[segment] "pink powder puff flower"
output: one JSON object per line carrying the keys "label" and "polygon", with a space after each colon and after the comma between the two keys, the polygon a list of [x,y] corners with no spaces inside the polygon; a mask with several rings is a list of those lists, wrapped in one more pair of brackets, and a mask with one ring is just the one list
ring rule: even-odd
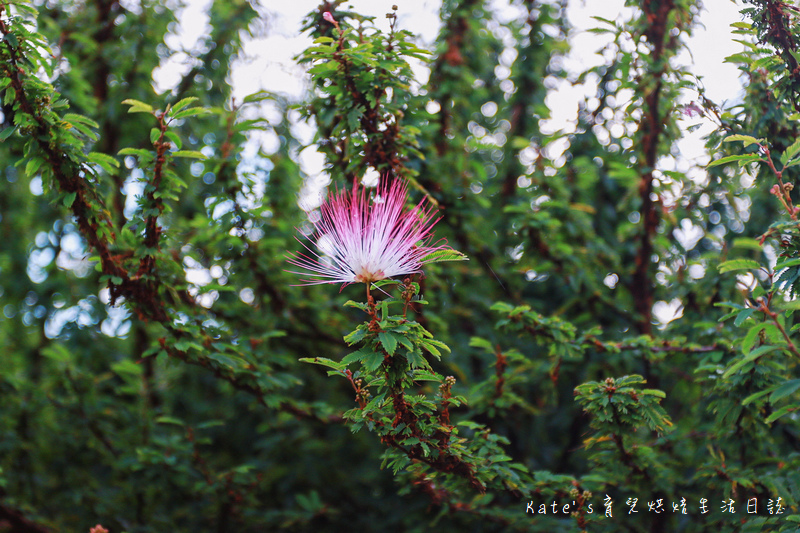
{"label": "pink powder puff flower", "polygon": [[434,219],[434,209],[423,199],[415,208],[404,210],[407,194],[407,184],[397,178],[390,184],[377,187],[377,196],[371,202],[366,190],[355,182],[351,192],[345,190],[331,193],[320,209],[321,217],[314,223],[315,229],[314,245],[326,256],[317,255],[308,245],[303,244],[311,255],[290,252],[286,261],[306,272],[289,272],[309,277],[301,280],[303,285],[330,283],[368,283],[392,277],[420,273],[422,265],[437,260],[429,254],[452,249],[445,244],[428,245],[433,237],[433,227],[439,219]]}

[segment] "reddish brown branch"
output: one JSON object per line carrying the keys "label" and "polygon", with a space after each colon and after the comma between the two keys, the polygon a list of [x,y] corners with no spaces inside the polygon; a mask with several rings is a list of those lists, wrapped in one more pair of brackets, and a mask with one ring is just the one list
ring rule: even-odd
{"label": "reddish brown branch", "polygon": [[604,342],[592,336],[584,338],[584,342],[589,342],[602,352],[606,352],[611,349],[622,350],[643,350],[653,352],[684,353],[705,353],[717,350],[727,350],[725,346],[715,344],[702,346],[682,346],[676,345],[668,341],[660,341],[658,345],[649,346],[635,345],[618,342]]}
{"label": "reddish brown branch", "polygon": [[653,247],[653,239],[660,219],[653,192],[653,170],[657,162],[660,137],[667,114],[662,112],[659,106],[668,61],[664,59],[665,46],[672,46],[674,40],[668,34],[670,13],[675,7],[673,0],[665,0],[660,2],[643,2],[643,11],[648,25],[644,33],[652,47],[650,63],[654,65],[663,64],[660,70],[651,74],[645,74],[639,85],[639,92],[644,95],[644,113],[640,125],[642,134],[641,147],[643,158],[639,165],[645,170],[639,182],[640,209],[643,227],[639,237],[639,246],[634,261],[635,267],[631,281],[631,291],[634,302],[634,309],[638,315],[637,328],[642,334],[652,334],[653,283],[651,278]]}
{"label": "reddish brown branch", "polygon": [[[381,111],[381,101],[387,93],[383,87],[376,86],[370,95],[360,91],[356,79],[351,71],[352,66],[345,53],[345,34],[337,23],[336,27],[339,33],[337,49],[332,58],[341,66],[344,80],[344,89],[356,104],[355,108],[360,110],[359,119],[360,129],[366,134],[369,141],[363,145],[365,163],[375,169],[388,169],[393,175],[405,177],[409,175],[405,162],[401,157],[398,148],[399,143],[400,123],[399,117],[395,117],[391,120],[384,120]],[[392,47],[390,41],[388,51]]]}
{"label": "reddish brown branch", "polygon": [[[20,67],[20,59],[12,46],[6,41],[11,69],[4,69],[10,80],[15,93],[15,99],[23,113],[29,115],[36,123],[34,137],[62,191],[76,194],[71,207],[80,228],[91,248],[95,249],[100,256],[104,272],[121,277],[126,276],[124,269],[114,261],[107,242],[97,235],[101,225],[107,225],[106,230],[113,234],[113,226],[107,218],[97,218],[87,200],[89,193],[85,181],[78,176],[79,170],[76,163],[70,160],[68,156],[55,148],[50,130],[43,116],[35,110],[27,98],[22,76],[26,71]],[[0,30],[5,38],[10,32],[2,19],[0,19]]]}
{"label": "reddish brown branch", "polygon": [[495,372],[496,378],[495,389],[492,402],[502,396],[505,383],[504,373],[508,366],[507,358],[500,350],[498,345],[496,352]]}
{"label": "reddish brown branch", "polygon": [[6,531],[9,533],[52,533],[52,530],[42,525],[36,523],[25,517],[22,512],[16,509],[0,504],[0,531]]}
{"label": "reddish brown branch", "polygon": [[[162,337],[159,341],[169,357],[176,359],[188,364],[205,368],[218,378],[228,382],[237,390],[254,396],[262,406],[275,409],[289,413],[299,419],[313,420],[325,423],[339,423],[344,419],[339,415],[330,415],[323,417],[309,409],[301,407],[286,400],[275,406],[269,406],[266,398],[268,391],[254,381],[246,380],[240,377],[225,372],[208,358],[204,357],[192,357],[186,352],[167,345],[166,338]],[[184,332],[167,327],[176,338],[186,336]]]}
{"label": "reddish brown branch", "polygon": [[[132,277],[123,262],[132,257],[132,252],[112,253],[112,246],[115,236],[113,224],[107,216],[101,200],[82,175],[82,165],[71,158],[69,154],[60,149],[54,127],[40,109],[35,109],[28,97],[24,81],[25,72],[20,55],[10,43],[12,39],[5,39],[0,42],[8,51],[8,66],[4,66],[3,71],[10,78],[16,102],[21,112],[30,116],[35,124],[30,132],[45,160],[61,192],[75,195],[70,208],[80,230],[90,249],[94,249],[99,256],[101,269],[104,275],[118,278],[117,282],[108,284],[112,305],[119,297],[124,297],[141,320],[154,320],[165,326],[176,340],[185,337],[185,332],[175,328],[167,311],[168,304],[159,292],[158,283],[154,280],[155,252],[158,248],[161,229],[158,225],[158,215],[163,211],[163,202],[155,196],[165,173],[166,154],[170,144],[165,138],[166,125],[164,115],[158,117],[161,134],[154,144],[156,155],[153,177],[147,193],[148,207],[157,211],[146,216],[144,245],[151,250],[140,260],[138,272]],[[248,380],[228,372],[210,359],[201,355],[196,357],[170,346],[162,338],[162,346],[170,357],[211,370],[214,375],[232,384],[235,389],[254,395],[262,405],[267,406],[266,391],[252,375]],[[340,416],[321,417],[289,401],[284,401],[276,407],[297,417],[327,422],[341,422]],[[7,36],[10,32],[4,21],[0,18],[0,35]],[[178,296],[186,303],[192,303],[186,291]],[[107,441],[96,435],[113,452]],[[0,13],[5,8],[0,3]],[[96,428],[89,427],[94,433]]]}
{"label": "reddish brown branch", "polygon": [[[159,137],[153,144],[156,151],[156,156],[152,181],[145,195],[145,204],[150,212],[146,217],[145,224],[144,246],[151,251],[141,258],[138,271],[133,279],[138,280],[144,278],[144,283],[155,301],[157,292],[156,285],[151,277],[155,268],[156,261],[155,254],[158,249],[161,229],[158,225],[158,218],[164,209],[163,202],[156,194],[161,184],[166,160],[165,154],[170,146],[169,142],[164,140],[167,127],[163,113],[158,119],[160,133]],[[166,315],[159,314],[154,317],[161,322],[168,320]],[[163,313],[163,307],[158,312]]]}
{"label": "reddish brown branch", "polygon": [[[470,26],[470,22],[465,15],[458,14],[448,19],[444,30],[446,50],[435,62],[432,70],[431,83],[432,87],[441,87],[446,86],[446,66],[453,67],[462,66],[466,61],[462,52]],[[440,108],[438,115],[438,135],[436,136],[435,147],[438,155],[442,156],[450,150],[449,136],[451,125],[451,111],[453,96],[451,92],[445,92],[439,96],[438,101]],[[480,2],[473,0],[467,0],[457,4],[459,10],[466,13]],[[431,185],[436,192],[441,192],[441,185],[434,182]]]}
{"label": "reddish brown branch", "polygon": [[[15,100],[23,112],[31,117],[35,122],[33,138],[41,151],[54,178],[62,192],[75,195],[70,207],[78,226],[90,249],[94,249],[100,258],[102,272],[109,276],[118,278],[122,282],[109,284],[110,295],[112,302],[120,297],[124,297],[136,305],[134,309],[141,318],[151,317],[163,323],[168,319],[163,303],[151,286],[130,275],[122,263],[122,256],[113,254],[111,250],[111,243],[106,235],[115,238],[113,223],[105,214],[102,202],[89,187],[86,180],[81,176],[81,165],[71,159],[69,155],[58,149],[49,125],[42,114],[34,108],[28,99],[22,77],[26,71],[20,67],[20,59],[13,47],[5,43],[9,51],[9,60],[12,68],[6,70],[11,80],[11,85],[15,91]],[[0,19],[0,31],[4,36],[10,33],[4,22]],[[98,208],[92,207],[92,202],[96,203]]]}
{"label": "reddish brown branch", "polygon": [[194,436],[194,430],[191,426],[187,426],[186,431],[186,437],[192,447],[192,462],[195,466],[196,470],[202,475],[207,485],[212,486],[214,483],[213,477],[205,460],[200,453],[199,447]]}
{"label": "reddish brown branch", "polygon": [[[800,67],[795,55],[798,49],[798,44],[790,24],[791,15],[786,11],[793,11],[797,13],[797,8],[786,2],[779,0],[761,0],[759,3],[765,7],[761,17],[767,28],[764,36],[767,42],[777,49],[786,66],[789,76],[794,84],[800,83]],[[790,96],[792,104],[796,111],[800,112],[800,102],[797,91],[792,91]]]}

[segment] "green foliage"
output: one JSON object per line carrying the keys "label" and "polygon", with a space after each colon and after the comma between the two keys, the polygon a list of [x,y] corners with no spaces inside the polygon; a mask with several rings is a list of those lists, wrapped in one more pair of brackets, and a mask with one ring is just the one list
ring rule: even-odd
{"label": "green foliage", "polygon": [[[355,177],[363,175],[370,167],[380,173],[391,172],[410,179],[416,174],[407,167],[409,157],[423,157],[417,148],[418,128],[405,124],[402,117],[408,109],[413,75],[407,59],[426,59],[430,52],[415,46],[412,34],[406,30],[396,30],[396,15],[389,15],[392,21],[390,31],[385,33],[376,28],[371,20],[353,13],[333,10],[333,23],[324,20],[319,12],[307,18],[303,30],[310,30],[315,39],[313,46],[305,50],[299,60],[310,65],[308,70],[320,95],[300,109],[305,116],[315,118],[318,129],[321,150],[334,165],[335,173],[349,182]],[[346,143],[336,143],[335,139],[347,139]],[[351,20],[359,25],[351,25]]]}
{"label": "green foliage", "polygon": [[[796,182],[800,160],[798,26],[790,6],[771,0],[750,0],[735,28],[745,50],[729,58],[748,80],[743,104],[719,109],[677,60],[700,7],[695,1],[628,2],[627,18],[599,19],[593,33],[607,38],[603,63],[578,74],[562,71],[570,28],[561,2],[515,2],[519,17],[501,20],[483,1],[444,0],[438,37],[426,51],[393,13],[379,21],[342,9],[343,1],[325,2],[304,21],[315,42],[296,59],[311,75],[310,93],[298,103],[265,91],[234,100],[227,80],[245,39],[264,31],[250,2],[211,2],[208,32],[189,54],[192,67],[167,93],[155,94],[152,72],[167,58],[176,15],[166,3],[0,1],[0,224],[0,347],[0,523],[16,531],[85,531],[99,523],[112,531],[289,531],[381,529],[404,531],[795,531],[800,497],[798,307],[800,252]],[[292,126],[298,113],[317,127],[313,144],[324,156],[333,187],[345,187],[370,170],[412,182],[413,204],[425,196],[441,208],[436,234],[454,247],[425,257],[425,274],[361,287],[299,286],[284,262],[309,220],[296,201],[304,179]],[[675,164],[684,101],[691,93],[719,128],[707,138],[709,164],[701,168]],[[574,130],[548,131],[548,95],[571,82],[597,91],[581,105]],[[655,311],[671,302],[681,311],[673,320]],[[253,148],[262,134],[277,140],[274,149]],[[413,61],[430,69],[428,81],[416,79]],[[639,517],[627,516],[625,502],[638,499]],[[728,499],[736,501],[736,516],[719,511]],[[604,501],[614,501],[614,517],[605,517]],[[759,514],[745,513],[747,502],[756,502]],[[689,515],[672,511],[685,499]],[[646,511],[662,501],[664,514]]]}
{"label": "green foliage", "polygon": [[575,394],[586,412],[593,417],[592,427],[610,433],[624,433],[625,426],[639,427],[646,426],[660,434],[673,425],[665,412],[658,403],[666,396],[664,392],[652,389],[638,389],[633,386],[647,383],[641,376],[633,375],[616,379],[608,378],[602,382],[588,382],[576,387]]}

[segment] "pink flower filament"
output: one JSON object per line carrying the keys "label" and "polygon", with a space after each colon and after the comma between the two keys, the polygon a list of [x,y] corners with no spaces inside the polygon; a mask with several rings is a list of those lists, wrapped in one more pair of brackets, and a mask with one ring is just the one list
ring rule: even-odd
{"label": "pink flower filament", "polygon": [[321,217],[315,224],[314,244],[326,257],[320,256],[304,243],[311,255],[300,253],[289,253],[287,261],[305,272],[289,271],[309,278],[300,280],[305,284],[371,282],[397,276],[419,273],[422,265],[428,262],[424,258],[433,252],[450,248],[445,244],[430,246],[426,245],[432,238],[432,230],[438,219],[434,219],[434,209],[423,200],[415,207],[406,211],[404,207],[407,197],[407,186],[403,181],[395,179],[389,186],[378,186],[376,197],[371,203],[366,189],[355,183],[351,192],[339,191],[331,193],[320,209]]}

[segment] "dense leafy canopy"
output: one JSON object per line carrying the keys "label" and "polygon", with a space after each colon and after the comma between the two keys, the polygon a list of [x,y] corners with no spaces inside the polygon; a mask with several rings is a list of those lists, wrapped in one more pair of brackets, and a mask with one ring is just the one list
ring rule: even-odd
{"label": "dense leafy canopy", "polygon": [[[0,532],[87,531],[98,523],[111,532],[208,531],[413,531],[795,531],[800,521],[800,354],[795,317],[800,286],[800,235],[794,185],[800,160],[800,29],[797,10],[779,0],[747,0],[735,30],[746,48],[727,60],[740,66],[746,84],[741,104],[724,109],[705,98],[700,82],[676,61],[701,7],[695,0],[629,0],[625,17],[598,19],[595,33],[609,37],[603,64],[578,74],[562,68],[570,46],[564,0],[511,1],[518,18],[500,20],[484,0],[443,0],[440,33],[430,51],[419,46],[394,13],[375,21],[335,0],[324,2],[305,19],[314,44],[296,59],[308,69],[311,89],[301,102],[263,91],[236,101],[227,80],[245,40],[265,30],[263,8],[243,0],[210,2],[208,33],[194,50],[177,52],[168,46],[178,6],[170,2],[0,0],[0,273]],[[436,235],[458,251],[425,258],[424,274],[366,284],[302,286],[285,258],[304,249],[319,212],[301,192],[305,177],[298,155],[304,148],[323,153],[332,190],[344,190],[365,174],[409,182],[408,209],[424,200],[439,209]],[[574,132],[548,131],[547,95],[564,83],[581,83],[597,92],[581,104]],[[682,160],[676,144],[699,113],[718,126],[707,139],[708,166]],[[178,53],[190,67],[173,89],[157,95],[152,73]],[[314,124],[316,135],[309,149],[293,135],[300,119]],[[669,303],[682,311],[670,322],[653,312]],[[427,64],[429,77],[419,81],[409,62]]]}

